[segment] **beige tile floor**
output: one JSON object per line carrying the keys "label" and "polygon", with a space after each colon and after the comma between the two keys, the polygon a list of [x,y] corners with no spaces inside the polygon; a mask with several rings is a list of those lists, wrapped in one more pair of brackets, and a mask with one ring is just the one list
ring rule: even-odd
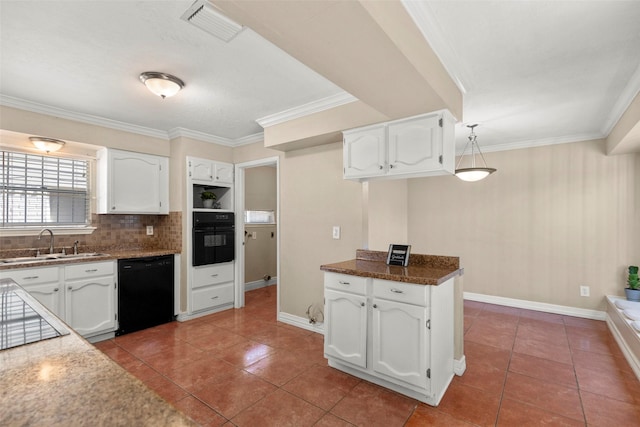
{"label": "beige tile floor", "polygon": [[439,406],[434,408],[328,367],[323,355],[323,336],[276,321],[276,288],[271,286],[246,293],[246,308],[218,313],[186,322],[174,322],[98,343],[97,347],[179,409],[203,426],[423,426],[640,426],[640,385],[603,322],[467,301],[465,305],[465,347],[467,370],[463,376],[455,377]]}

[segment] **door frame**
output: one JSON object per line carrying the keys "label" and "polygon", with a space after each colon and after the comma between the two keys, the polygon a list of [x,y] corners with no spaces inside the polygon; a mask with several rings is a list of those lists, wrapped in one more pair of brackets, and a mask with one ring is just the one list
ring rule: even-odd
{"label": "door frame", "polygon": [[265,166],[276,166],[276,225],[277,267],[277,313],[280,313],[280,158],[276,156],[256,160],[235,164],[235,191],[235,227],[236,231],[235,238],[236,242],[235,253],[234,308],[240,308],[245,306],[244,290],[245,274],[245,253],[244,249],[245,237],[244,217],[245,203],[245,170],[256,167]]}

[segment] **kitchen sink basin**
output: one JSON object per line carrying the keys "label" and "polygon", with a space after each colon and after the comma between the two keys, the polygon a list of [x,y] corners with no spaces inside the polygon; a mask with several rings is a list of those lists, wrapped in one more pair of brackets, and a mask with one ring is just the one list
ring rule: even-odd
{"label": "kitchen sink basin", "polygon": [[37,262],[50,261],[60,261],[70,259],[82,259],[87,258],[104,256],[108,256],[108,254],[98,253],[92,252],[94,253],[66,254],[53,254],[36,256],[8,258],[0,259],[0,265],[4,264],[33,263]]}

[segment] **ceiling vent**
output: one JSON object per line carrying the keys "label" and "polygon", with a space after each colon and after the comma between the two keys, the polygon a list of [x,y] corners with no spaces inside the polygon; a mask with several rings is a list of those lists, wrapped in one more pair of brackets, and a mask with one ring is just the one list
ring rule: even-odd
{"label": "ceiling vent", "polygon": [[226,42],[232,40],[236,35],[242,31],[243,27],[220,13],[206,0],[197,0],[180,18],[209,33]]}

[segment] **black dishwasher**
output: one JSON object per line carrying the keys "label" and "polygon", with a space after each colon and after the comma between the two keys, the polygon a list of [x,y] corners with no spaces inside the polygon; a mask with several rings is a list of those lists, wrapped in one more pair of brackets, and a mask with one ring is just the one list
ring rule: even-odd
{"label": "black dishwasher", "polygon": [[174,314],[174,255],[126,259],[118,260],[118,315],[119,329],[115,332],[118,336],[176,320]]}

